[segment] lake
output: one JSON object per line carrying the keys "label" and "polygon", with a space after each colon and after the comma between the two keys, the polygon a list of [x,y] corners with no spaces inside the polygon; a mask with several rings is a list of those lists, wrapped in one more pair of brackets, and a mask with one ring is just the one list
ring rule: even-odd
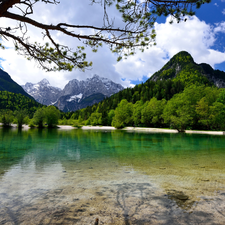
{"label": "lake", "polygon": [[41,130],[33,129],[19,131],[15,129],[6,129],[0,128],[0,224],[83,224],[87,225],[94,224],[96,218],[99,218],[99,224],[123,224],[127,225],[162,224],[225,224],[225,136],[197,134],[130,132],[123,131],[85,130],[78,129],[70,130],[45,129]]}

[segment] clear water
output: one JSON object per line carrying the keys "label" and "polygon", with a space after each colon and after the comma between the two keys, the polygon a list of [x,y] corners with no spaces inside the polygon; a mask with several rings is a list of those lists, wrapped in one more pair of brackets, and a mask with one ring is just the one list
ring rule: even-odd
{"label": "clear water", "polygon": [[99,218],[99,224],[184,224],[225,224],[225,136],[220,136],[193,134],[143,133],[135,133],[122,131],[46,130],[33,130],[19,131],[15,129],[0,129],[0,224],[94,224],[96,218]]}

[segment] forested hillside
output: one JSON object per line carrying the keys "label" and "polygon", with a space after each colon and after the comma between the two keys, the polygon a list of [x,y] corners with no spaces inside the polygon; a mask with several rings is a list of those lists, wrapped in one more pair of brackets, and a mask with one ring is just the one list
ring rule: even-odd
{"label": "forested hillside", "polygon": [[177,54],[170,59],[170,60],[162,69],[155,73],[148,79],[154,81],[161,80],[165,80],[169,79],[178,80],[182,82],[187,86],[193,84],[205,84],[210,85],[214,84],[216,86],[220,88],[225,86],[225,72],[217,70],[215,70],[209,65],[205,63],[198,64],[194,62],[193,58],[192,57],[188,52],[182,51]]}
{"label": "forested hillside", "polygon": [[34,100],[27,97],[21,94],[12,93],[7,91],[0,91],[0,110],[5,109],[11,110],[14,111],[26,109],[28,113],[28,115],[33,116],[34,112],[39,108],[43,106],[42,104],[38,103]]}
{"label": "forested hillside", "polygon": [[66,113],[60,112],[52,106],[41,108],[42,105],[20,94],[16,94],[4,91],[0,92],[0,109],[8,109],[14,111],[28,110],[30,119],[34,115],[33,121],[31,119],[31,124],[41,127],[46,120],[51,126],[51,121],[47,118],[53,118],[55,113],[54,125],[56,125],[59,118],[59,124],[70,124],[79,127],[83,125],[109,125],[118,128],[122,128],[126,126],[153,127],[157,127],[174,128],[181,132],[187,129],[225,130],[225,88],[218,88],[223,85],[225,73],[221,71],[216,71],[206,64],[196,64],[188,53],[182,52],[175,56],[159,71],[144,83],[137,85],[133,88],[127,88],[98,103],[80,110]]}
{"label": "forested hillside", "polygon": [[14,93],[18,93],[19,95],[19,93],[32,99],[34,98],[32,97],[24,91],[24,89],[14,81],[11,78],[8,73],[7,73],[1,69],[0,70],[0,91],[6,91]]}
{"label": "forested hillside", "polygon": [[180,131],[187,129],[225,129],[225,124],[220,121],[225,121],[225,92],[223,88],[218,88],[224,86],[225,76],[225,72],[214,70],[207,64],[196,64],[190,54],[186,52],[180,52],[171,59],[161,70],[157,72],[148,80],[143,84],[136,85],[134,88],[128,88],[106,99],[99,103],[73,113],[71,112],[64,115],[64,119],[76,119],[80,123],[88,125],[111,125],[120,128],[127,126],[169,127],[178,129]]}
{"label": "forested hillside", "polygon": [[[102,115],[106,115],[111,109],[115,109],[118,105],[122,99],[126,99],[128,102],[132,102],[133,104],[139,101],[145,102],[154,97],[155,97],[159,100],[164,99],[169,100],[174,94],[182,92],[184,89],[184,85],[182,82],[178,81],[166,80],[168,81],[152,81],[148,80],[147,82],[137,85],[133,88],[127,88],[117,93],[95,105],[84,108],[75,112],[71,112],[66,114],[67,118],[69,118],[72,114],[74,118],[79,118],[80,115],[83,120],[86,120],[91,114],[97,110],[98,112],[104,114]],[[103,123],[104,125],[108,124],[106,120],[107,119],[103,119]]]}

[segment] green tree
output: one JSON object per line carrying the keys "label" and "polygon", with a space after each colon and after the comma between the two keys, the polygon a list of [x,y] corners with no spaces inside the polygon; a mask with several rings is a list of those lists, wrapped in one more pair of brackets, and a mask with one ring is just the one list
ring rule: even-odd
{"label": "green tree", "polygon": [[142,110],[144,107],[148,102],[147,101],[144,105],[142,101],[137,101],[133,106],[133,116],[132,114],[134,125],[137,126],[141,123],[141,116],[142,116],[141,114]]}
{"label": "green tree", "polygon": [[[31,16],[35,11],[35,4],[46,4],[50,6],[61,2],[54,0],[26,0],[22,1],[16,0],[0,0],[0,18],[7,18],[8,20],[17,21],[20,25],[13,27],[1,27],[0,36],[7,40],[12,40],[15,45],[15,49],[21,54],[25,55],[26,58],[36,60],[42,68],[47,71],[66,70],[70,71],[74,68],[83,69],[92,65],[92,63],[86,61],[85,47],[77,45],[77,49],[71,51],[71,47],[58,43],[52,33],[57,32],[62,34],[82,41],[85,46],[90,46],[95,53],[102,44],[108,45],[111,51],[119,54],[118,60],[129,55],[133,55],[136,48],[143,50],[155,42],[155,34],[154,25],[157,16],[165,16],[172,15],[174,19],[178,22],[183,19],[183,15],[194,15],[193,8],[199,8],[202,4],[211,2],[208,0],[188,0],[184,1],[176,0],[171,1],[155,0],[134,1],[120,0],[101,0],[103,1],[89,0],[93,4],[101,4],[103,8],[103,22],[102,26],[96,26],[92,24],[81,25],[77,24],[69,24],[63,21],[58,24],[45,24],[41,21],[36,20]],[[122,24],[118,28],[118,23],[114,23],[114,19],[107,14],[109,6],[115,6],[121,15]],[[29,33],[27,29],[31,27],[39,31],[46,43],[41,43],[33,42],[29,37]],[[85,33],[79,31],[85,28]],[[86,3],[82,3],[85,10]],[[1,43],[0,47],[4,48]]]}
{"label": "green tree", "polygon": [[23,110],[21,110],[15,111],[15,117],[17,124],[18,128],[22,128],[22,125],[26,123],[27,121],[27,110],[25,109]]}
{"label": "green tree", "polygon": [[133,104],[128,102],[126,99],[123,99],[118,105],[118,106],[115,110],[115,115],[112,121],[112,126],[116,127],[117,128],[122,128],[126,126],[127,125],[132,124]]}
{"label": "green tree", "polygon": [[111,109],[108,113],[107,120],[108,125],[111,125],[112,123],[112,121],[115,115],[115,110]]}
{"label": "green tree", "polygon": [[95,112],[94,114],[93,112],[89,118],[90,124],[94,126],[99,125],[103,124],[102,123],[102,113],[99,113]]}
{"label": "green tree", "polygon": [[160,126],[158,125],[162,123],[162,116],[164,108],[166,104],[166,100],[165,99],[159,100],[157,100],[154,96],[143,109],[141,112],[142,117],[141,118],[141,122],[147,125],[148,126],[152,126],[150,125],[156,126]]}
{"label": "green tree", "polygon": [[[198,86],[196,85],[191,85],[187,87],[186,87],[183,92],[175,95],[169,100],[163,112],[163,114],[164,122],[171,125],[174,128],[178,129],[178,131],[183,131],[189,127],[190,128],[195,127],[198,122],[199,116],[199,112],[201,108],[199,104],[201,99],[204,97],[208,102],[212,102],[216,98],[218,90],[216,88],[206,87],[203,85]],[[195,110],[197,106],[198,110]]]}
{"label": "green tree", "polygon": [[33,119],[33,123],[39,127],[39,128],[43,128],[43,126],[45,119],[45,107],[43,107],[39,109],[34,113]]}
{"label": "green tree", "polygon": [[59,118],[60,118],[60,113],[58,109],[54,106],[50,105],[52,106],[49,106],[44,109],[45,115],[45,121],[48,125],[48,128],[51,128],[57,126]]}
{"label": "green tree", "polygon": [[224,104],[225,106],[225,89],[223,88],[221,88],[218,96],[217,101]]}
{"label": "green tree", "polygon": [[210,108],[218,99],[219,98],[221,98],[220,91],[218,88],[212,87],[204,87],[202,90],[202,87],[199,87],[202,96],[203,96],[196,104],[196,111],[197,115],[198,123],[202,125],[204,129],[210,129],[210,128],[212,125],[212,120],[210,120],[211,111]]}
{"label": "green tree", "polygon": [[212,106],[210,106],[210,117],[209,115],[210,123],[211,127],[217,130],[224,130],[225,128],[225,105],[223,103],[219,102],[214,102]]}
{"label": "green tree", "polygon": [[13,112],[11,110],[7,110],[7,109],[5,110],[1,110],[0,115],[0,120],[4,127],[7,127],[11,126],[12,123],[14,118],[13,116]]}
{"label": "green tree", "polygon": [[210,124],[210,119],[209,121],[210,111],[210,107],[208,102],[204,96],[199,102],[198,100],[196,107],[196,111],[199,117],[199,121],[198,122],[203,125],[207,127],[209,130]]}
{"label": "green tree", "polygon": [[173,98],[168,101],[163,111],[162,117],[163,117],[165,123],[171,125],[169,126],[176,129],[180,132],[184,132],[187,127],[193,124],[193,116],[192,111],[190,105],[191,107],[190,101],[185,101],[187,100],[183,97],[183,93],[181,94],[176,94]]}

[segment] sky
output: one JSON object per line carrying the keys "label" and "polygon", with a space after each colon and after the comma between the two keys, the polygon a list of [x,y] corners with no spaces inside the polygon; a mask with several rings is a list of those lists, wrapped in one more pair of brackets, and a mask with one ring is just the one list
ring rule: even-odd
{"label": "sky", "polygon": [[[113,54],[106,46],[101,47],[97,53],[93,53],[90,49],[86,49],[87,56],[87,60],[93,62],[92,68],[85,71],[75,70],[71,72],[59,71],[61,72],[46,72],[38,67],[37,63],[26,60],[23,56],[19,55],[14,51],[13,42],[2,40],[7,49],[0,51],[0,67],[10,75],[18,84],[23,85],[27,82],[36,83],[45,78],[49,80],[50,84],[63,89],[66,84],[72,79],[83,80],[92,77],[94,74],[111,79],[115,82],[121,84],[125,87],[131,87],[139,83],[144,82],[167,63],[171,57],[181,51],[186,51],[190,53],[196,63],[208,63],[215,69],[225,71],[225,0],[212,0],[211,4],[204,4],[201,8],[196,11],[196,15],[188,18],[187,22],[169,24],[170,18],[160,17],[155,24],[156,35],[156,46],[151,47],[143,53],[138,51],[135,55],[117,62],[117,55]],[[90,5],[90,0],[63,0],[57,5],[38,3],[35,5],[33,18],[43,23],[55,24],[62,22],[77,24],[90,24],[101,25],[103,20],[103,8],[98,4]],[[81,44],[79,40],[65,36],[59,33],[55,33],[54,38],[59,42],[74,48]],[[28,27],[28,33],[32,40],[37,41],[43,41],[40,35],[40,31],[32,27]],[[109,13],[118,25],[121,24],[120,17],[117,11],[111,6]],[[1,27],[7,26],[14,27],[14,22],[0,17]]]}

